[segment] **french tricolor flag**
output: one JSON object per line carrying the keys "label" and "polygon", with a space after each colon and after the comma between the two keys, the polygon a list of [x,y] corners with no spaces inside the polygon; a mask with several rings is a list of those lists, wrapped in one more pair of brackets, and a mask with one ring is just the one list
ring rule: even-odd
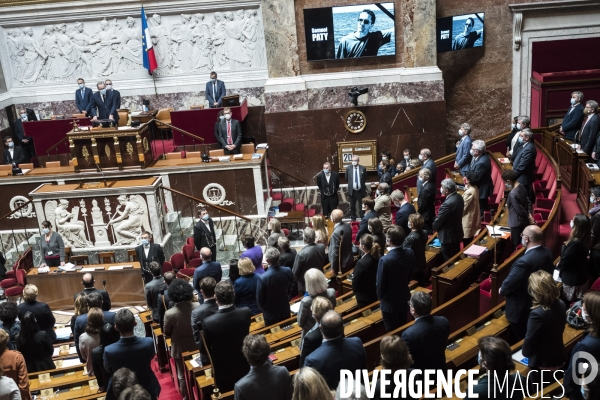
{"label": "french tricolor flag", "polygon": [[142,31],[143,59],[143,64],[148,71],[151,76],[153,71],[158,67],[151,39],[143,6],[141,9]]}

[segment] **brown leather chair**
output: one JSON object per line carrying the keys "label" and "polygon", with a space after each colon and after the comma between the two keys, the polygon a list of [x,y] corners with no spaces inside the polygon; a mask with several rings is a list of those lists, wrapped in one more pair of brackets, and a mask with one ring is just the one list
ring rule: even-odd
{"label": "brown leather chair", "polygon": [[85,118],[86,116],[86,114],[84,113],[75,113],[77,114],[73,114],[70,116],[74,119]]}
{"label": "brown leather chair", "polygon": [[78,255],[76,256],[72,256],[70,257],[70,261],[72,264],[79,265],[89,265],[89,257],[86,255]]}
{"label": "brown leather chair", "polygon": [[181,152],[173,152],[171,153],[167,153],[166,156],[167,160],[172,159],[181,159]]}
{"label": "brown leather chair", "polygon": [[128,251],[127,249],[127,254],[128,260],[129,262],[133,262],[138,261],[137,253],[136,253],[135,249],[129,249]]}
{"label": "brown leather chair", "polygon": [[60,161],[47,161],[45,167],[47,168],[51,168],[60,167]]}
{"label": "brown leather chair", "polygon": [[70,262],[70,259],[72,255],[72,252],[70,247],[66,247],[64,248],[65,256],[65,262]]}
{"label": "brown leather chair", "polygon": [[98,256],[99,263],[103,264],[107,264],[114,263],[116,262],[115,253],[116,252],[100,252],[99,251]]}
{"label": "brown leather chair", "polygon": [[129,110],[127,109],[118,109],[117,112],[119,117],[118,126],[127,126],[127,125],[129,118]]}
{"label": "brown leather chair", "polygon": [[197,151],[193,152],[187,152],[186,154],[186,158],[199,158],[201,157],[201,153],[200,151]]}
{"label": "brown leather chair", "polygon": [[[161,138],[169,137],[169,133],[171,132],[171,128],[169,126],[161,124],[161,121],[170,125],[171,123],[171,111],[175,110],[172,108],[166,108],[164,109],[160,109],[157,113],[155,119],[159,121],[156,122],[156,126],[159,130],[161,134]],[[165,136],[162,135],[165,134]]]}
{"label": "brown leather chair", "polygon": [[242,144],[241,149],[241,154],[253,154],[254,152],[254,144],[252,143],[248,143],[250,144]]}
{"label": "brown leather chair", "polygon": [[218,149],[214,150],[209,150],[209,156],[211,157],[215,157],[224,156],[224,150],[222,149]]}
{"label": "brown leather chair", "polygon": [[204,109],[204,105],[191,105],[190,108],[192,110],[200,109]]}

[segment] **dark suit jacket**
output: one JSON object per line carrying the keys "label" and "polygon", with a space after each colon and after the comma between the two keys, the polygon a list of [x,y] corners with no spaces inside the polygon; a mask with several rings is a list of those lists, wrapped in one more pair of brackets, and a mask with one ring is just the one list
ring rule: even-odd
{"label": "dark suit jacket", "polygon": [[53,349],[52,341],[45,331],[39,331],[27,340],[21,340],[17,339],[17,348],[22,354],[25,360],[27,367],[27,372],[30,373],[52,369],[56,368],[52,358],[54,347]]}
{"label": "dark suit jacket", "polygon": [[214,278],[217,283],[221,281],[222,275],[221,263],[209,261],[208,262],[204,262],[194,271],[193,282],[193,286],[196,291],[200,294],[200,282],[203,278],[208,277]]}
{"label": "dark suit jacket", "polygon": [[207,228],[203,221],[198,221],[194,227],[194,231],[193,235],[194,239],[194,243],[197,250],[199,250],[204,247],[211,248],[216,247],[216,235],[213,220],[209,217],[209,222],[210,232]]}
{"label": "dark suit jacket", "polygon": [[325,248],[323,244],[308,244],[298,252],[292,271],[298,282],[298,289],[301,293],[305,291],[305,287],[304,274],[311,268],[318,268],[322,270],[322,268],[325,264],[326,255],[325,254]]}
{"label": "dark suit jacket", "polygon": [[204,347],[202,338],[200,333],[202,330],[202,321],[210,316],[214,314],[218,311],[218,306],[215,297],[211,299],[205,300],[203,304],[199,307],[195,308],[192,312],[191,318],[192,330],[195,342],[200,352],[203,356],[203,359],[208,360]]}
{"label": "dark suit jacket", "polygon": [[419,193],[417,203],[418,207],[418,211],[421,215],[425,221],[425,225],[432,225],[435,218],[435,205],[436,187],[432,181],[430,182],[428,181],[423,187]]}
{"label": "dark suit jacket", "polygon": [[481,155],[478,159],[470,164],[469,170],[474,174],[474,178],[471,182],[472,185],[477,186],[479,193],[479,199],[486,199],[493,194],[493,184],[491,174],[492,171],[490,158],[487,153]]}
{"label": "dark suit jacket", "polygon": [[365,254],[356,264],[353,273],[354,275],[352,279],[352,290],[356,297],[357,302],[360,308],[364,307],[378,300],[376,287],[378,264],[378,260],[374,258],[369,254]]}
{"label": "dark suit jacket", "polygon": [[219,107],[222,107],[222,99],[226,94],[226,90],[224,82],[220,80],[216,80],[215,94],[213,98],[213,90],[212,86],[213,86],[212,82],[208,81],[205,88],[205,96],[209,103],[209,107],[213,107],[214,102],[217,101]]}
{"label": "dark suit jacket", "polygon": [[90,112],[92,105],[92,99],[93,93],[92,89],[85,87],[83,97],[82,94],[82,90],[78,88],[75,92],[75,100],[77,109],[81,112],[87,112],[86,116],[90,116]]}
{"label": "dark suit jacket", "polygon": [[3,280],[5,277],[7,271],[5,265],[6,261],[2,253],[0,251],[0,280]]}
{"label": "dark suit jacket", "polygon": [[[436,173],[437,167],[433,159],[428,159],[423,165],[420,169],[426,168],[430,170],[431,171],[431,175],[429,181],[429,182],[433,183],[434,186],[437,186]],[[417,193],[420,194],[423,184],[424,183],[419,180],[417,180]]]}
{"label": "dark suit jacket", "polygon": [[[23,147],[33,147],[33,137],[29,136],[25,136],[23,125],[23,121],[19,118],[19,119],[15,120],[13,124],[13,129],[14,137],[16,145]],[[28,143],[21,142],[27,138]]]}
{"label": "dark suit jacket", "polygon": [[462,196],[456,192],[447,196],[446,199],[439,209],[437,217],[433,223],[433,230],[438,232],[438,237],[441,243],[460,243],[463,238],[462,216],[464,207],[464,201]]}
{"label": "dark suit jacket", "polygon": [[570,358],[569,364],[564,376],[564,385],[566,396],[572,400],[584,400],[584,399],[581,393],[581,386],[574,382],[572,375],[574,368],[577,376],[581,378],[581,374],[579,372],[582,363],[587,362],[589,365],[589,361],[577,355],[580,352],[586,352],[592,355],[596,360],[600,360],[600,338],[595,338],[588,334],[574,346]]}
{"label": "dark suit jacket", "polygon": [[518,151],[512,164],[513,171],[518,174],[518,182],[524,185],[531,185],[535,180],[535,163],[537,151],[534,143],[528,143]]}
{"label": "dark suit jacket", "polygon": [[580,134],[575,137],[575,142],[580,144],[582,151],[591,156],[592,152],[594,152],[596,147],[596,143],[598,138],[598,133],[600,129],[600,118],[594,113],[586,122],[585,118],[580,133]]}
{"label": "dark suit jacket", "polygon": [[388,313],[397,312],[406,309],[410,294],[408,287],[408,283],[412,277],[415,266],[415,258],[412,250],[396,247],[390,251],[379,260],[377,275],[377,295],[381,303],[381,310]]}
{"label": "dark suit jacket", "polygon": [[[76,350],[81,362],[85,362],[82,357],[79,347],[79,338],[85,331],[87,324],[87,314],[82,314],[77,317],[74,324],[73,330],[73,334]],[[116,314],[113,312],[103,311],[104,317],[104,323],[109,323],[114,324]]]}
{"label": "dark suit jacket", "polygon": [[549,249],[540,246],[530,250],[514,262],[507,277],[503,282],[501,286],[501,295],[506,298],[506,316],[509,322],[514,323],[522,323],[527,321],[532,303],[531,298],[528,293],[528,280],[531,273],[539,270],[543,270],[552,274],[554,269],[552,253]]}
{"label": "dark suit jacket", "polygon": [[345,222],[340,222],[334,229],[330,238],[328,255],[331,266],[336,275],[338,271],[345,272],[352,268],[354,261],[352,251],[352,230],[349,224]]}
{"label": "dark suit jacket", "polygon": [[171,338],[171,356],[174,358],[181,358],[182,353],[196,350],[196,344],[191,327],[191,321],[192,311],[196,308],[200,307],[200,303],[185,301],[176,303],[173,307],[166,312],[164,318],[164,327],[162,330],[165,336]]}
{"label": "dark suit jacket", "polygon": [[[136,375],[139,384],[143,386],[150,395],[153,400],[158,399],[161,389],[158,381],[151,366],[151,361],[154,359],[155,353],[154,343],[152,338],[141,338],[134,336],[129,337],[121,337],[119,341],[106,347],[104,353],[104,366],[107,372],[114,373],[119,369],[125,367],[131,369]],[[112,387],[112,378],[111,376],[106,394],[107,399],[116,399]]]}
{"label": "dark suit jacket", "polygon": [[272,365],[270,361],[266,361],[263,365],[252,368],[249,373],[236,383],[234,389],[234,400],[253,400],[257,399],[266,400],[291,400],[293,390],[291,377],[288,371],[285,367]]}
{"label": "dark suit jacket", "polygon": [[[570,114],[568,110],[561,124],[563,131],[567,140],[574,140],[577,131],[580,129],[584,116],[583,112],[584,108],[584,104],[579,104],[570,112]],[[571,110],[571,108],[568,109]]]}
{"label": "dark suit jacket", "polygon": [[115,122],[119,120],[119,116],[117,112],[116,95],[111,91],[107,91],[105,98],[105,101],[102,101],[101,93],[98,91],[92,94],[91,111],[91,117],[97,116],[99,120],[100,119],[109,119],[109,116],[112,115]]}
{"label": "dark suit jacket", "polygon": [[158,277],[153,277],[153,279],[144,286],[146,301],[148,308],[152,313],[152,317],[153,321],[159,321],[158,304],[158,296],[161,291],[167,290],[167,286],[162,275]]}
{"label": "dark suit jacket", "polygon": [[566,359],[566,352],[563,340],[563,333],[565,328],[566,318],[566,307],[562,300],[556,299],[549,310],[545,310],[540,306],[530,311],[526,336],[523,345],[522,352],[524,356],[529,358],[529,368],[546,367],[562,367]]}
{"label": "dark suit jacket", "polygon": [[174,303],[171,300],[168,295],[168,290],[165,290],[163,294],[158,294],[157,306],[158,310],[159,322],[161,329],[164,327],[164,316],[167,310],[173,307]]}
{"label": "dark suit jacket", "polygon": [[318,348],[322,345],[323,338],[322,334],[319,328],[319,324],[317,322],[302,338],[300,359],[299,366],[301,369],[304,365],[304,362],[307,356],[311,354]]}
{"label": "dark suit jacket", "polygon": [[326,341],[317,349],[313,353],[306,357],[304,364],[305,367],[311,367],[318,371],[323,377],[331,390],[336,390],[340,379],[340,370],[347,369],[353,371],[366,368],[366,354],[362,343],[360,339],[355,337],[347,338],[340,337],[336,339]]}
{"label": "dark suit jacket", "polygon": [[417,319],[414,324],[402,333],[402,338],[408,347],[414,363],[412,368],[421,370],[430,369],[435,369],[446,370],[446,364],[445,352],[450,330],[449,321],[445,317],[428,315]]}
{"label": "dark suit jacket", "polygon": [[207,318],[202,321],[202,327],[207,346],[212,358],[217,387],[224,393],[233,390],[234,384],[249,372],[249,366],[242,352],[242,346],[244,338],[249,334],[249,330],[251,317],[251,310],[247,308],[237,308],[231,305],[231,307],[219,310],[213,315]]}
{"label": "dark suit jacket", "polygon": [[11,156],[8,149],[4,149],[4,164],[15,164],[18,166],[19,164],[28,162],[30,160],[27,160],[25,154],[23,150],[20,146],[15,145],[13,149],[13,157],[11,157]]}
{"label": "dark suit jacket", "polygon": [[361,219],[358,232],[357,233],[355,239],[357,243],[363,235],[367,233],[369,233],[368,228],[368,220],[372,218],[376,218],[378,217],[378,213],[377,212],[373,210],[369,210],[369,211],[365,213],[364,217]]}
{"label": "dark suit jacket", "polygon": [[330,174],[329,184],[323,171],[321,171],[317,176],[317,185],[320,191],[322,197],[326,195],[323,193],[328,193],[329,196],[337,196],[338,191],[339,187],[339,176],[337,172],[331,171]]}
{"label": "dark suit jacket", "polygon": [[47,304],[42,302],[34,301],[26,301],[18,305],[18,318],[22,321],[26,312],[30,312],[34,315],[40,329],[41,330],[45,331],[52,342],[56,341],[56,334],[54,330],[55,318]]}
{"label": "dark suit jacket", "polygon": [[110,91],[113,93],[115,100],[116,108],[117,110],[121,108],[121,96],[119,91],[112,89],[108,91]]}
{"label": "dark suit jacket", "polygon": [[[354,184],[353,186],[354,178],[354,166],[350,165],[346,166],[345,175],[348,185],[347,191],[349,196],[353,196],[354,190]],[[363,198],[366,194],[366,169],[363,165],[358,165],[359,171],[360,194]]]}
{"label": "dark suit jacket", "polygon": [[521,227],[529,225],[528,214],[529,216],[528,207],[528,199],[526,187],[519,185],[511,190],[507,199],[507,204],[509,213],[508,216],[508,226],[512,228]]}
{"label": "dark suit jacket", "polygon": [[112,307],[112,305],[110,297],[107,291],[105,290],[93,288],[87,288],[82,291],[74,295],[74,302],[80,294],[86,294],[86,295],[90,293],[95,292],[99,293],[102,297],[103,301],[102,307],[101,307],[103,311],[109,311]]}
{"label": "dark suit jacket", "polygon": [[472,140],[470,135],[467,135],[462,138],[460,143],[457,148],[456,155],[456,163],[458,164],[461,175],[465,176],[469,170],[469,166],[472,158],[470,152],[472,145]]}
{"label": "dark suit jacket", "polygon": [[416,209],[410,202],[406,202],[397,210],[395,218],[395,224],[403,228],[405,233],[405,237],[409,235],[411,231],[408,226],[408,217],[412,214],[416,213]]}
{"label": "dark suit jacket", "polygon": [[297,253],[295,249],[290,247],[287,251],[281,253],[279,259],[279,265],[289,267],[290,271],[294,265],[295,260],[297,255]]}
{"label": "dark suit jacket", "polygon": [[152,276],[149,267],[150,263],[154,261],[158,262],[161,267],[165,261],[165,256],[162,247],[158,244],[150,243],[150,249],[148,253],[148,257],[146,257],[143,245],[137,246],[135,249],[137,257],[142,269],[142,274],[146,283],[152,280]]}
{"label": "dark suit jacket", "polygon": [[588,262],[587,260],[588,252],[583,245],[580,240],[576,239],[562,246],[560,255],[561,255],[560,261],[557,267],[560,271],[560,277],[563,283],[564,284],[570,286],[579,286],[584,284],[589,280],[588,269]]}
{"label": "dark suit jacket", "polygon": [[294,277],[290,268],[270,265],[266,272],[259,276],[256,293],[257,297],[257,303],[262,311],[266,326],[272,325],[290,317],[290,306],[288,301],[289,297],[293,290]]}
{"label": "dark suit jacket", "polygon": [[[241,125],[239,121],[232,118],[230,119],[231,127],[232,144],[236,146],[232,153],[239,154],[241,149],[242,137],[242,132]],[[227,123],[228,121],[225,119],[217,123],[216,131],[217,133],[217,139],[223,149],[227,151],[224,147],[228,145],[227,140]]]}

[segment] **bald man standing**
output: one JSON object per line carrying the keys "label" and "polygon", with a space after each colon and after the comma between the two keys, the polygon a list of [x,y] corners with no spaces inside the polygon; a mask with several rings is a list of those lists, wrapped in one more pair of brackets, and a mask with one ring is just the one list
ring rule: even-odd
{"label": "bald man standing", "polygon": [[82,277],[82,285],[84,286],[84,290],[74,295],[74,302],[79,294],[83,294],[88,295],[89,293],[96,292],[100,294],[103,298],[102,309],[104,311],[109,311],[111,308],[111,301],[109,296],[106,290],[99,290],[94,287],[95,283],[95,279],[91,273],[85,273]]}
{"label": "bald man standing", "polygon": [[200,255],[203,262],[194,272],[193,281],[193,286],[197,293],[198,293],[199,301],[202,305],[204,299],[200,290],[200,282],[203,278],[208,277],[212,277],[217,283],[221,281],[222,273],[221,264],[215,261],[211,261],[212,254],[211,249],[204,247],[200,249]]}
{"label": "bald man standing", "polygon": [[334,229],[331,235],[328,254],[329,256],[329,261],[335,274],[339,272],[345,273],[351,268],[353,267],[354,262],[352,254],[352,230],[349,224],[342,221],[343,213],[340,209],[334,209],[331,214],[331,219],[334,224]]}

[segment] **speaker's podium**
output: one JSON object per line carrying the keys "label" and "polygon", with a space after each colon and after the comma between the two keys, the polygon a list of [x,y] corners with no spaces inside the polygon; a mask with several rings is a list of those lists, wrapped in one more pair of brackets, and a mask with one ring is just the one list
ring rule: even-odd
{"label": "speaker's podium", "polygon": [[73,165],[76,171],[96,170],[98,165],[103,169],[111,170],[118,169],[143,169],[153,161],[152,150],[152,139],[149,124],[145,123],[136,128],[126,126],[120,127],[78,127],[67,133]]}

